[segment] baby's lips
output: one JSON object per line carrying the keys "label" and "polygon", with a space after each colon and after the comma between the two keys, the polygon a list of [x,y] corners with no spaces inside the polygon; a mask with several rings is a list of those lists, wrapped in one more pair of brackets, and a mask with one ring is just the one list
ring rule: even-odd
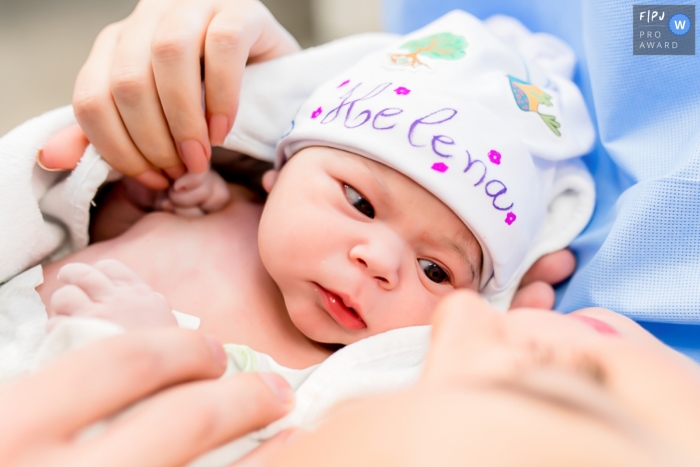
{"label": "baby's lips", "polygon": [[566,315],[581,322],[587,325],[600,333],[600,334],[612,336],[618,336],[620,335],[619,331],[609,324],[605,322],[592,317],[579,314],[570,314]]}

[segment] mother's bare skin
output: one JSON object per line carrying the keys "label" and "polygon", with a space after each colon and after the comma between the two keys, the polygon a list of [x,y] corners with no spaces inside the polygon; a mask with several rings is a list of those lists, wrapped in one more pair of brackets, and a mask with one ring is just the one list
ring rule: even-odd
{"label": "mother's bare skin", "polygon": [[215,337],[222,342],[245,344],[258,351],[268,354],[281,364],[295,368],[303,368],[321,362],[330,355],[332,351],[309,340],[297,330],[288,317],[281,294],[261,263],[257,247],[257,228],[263,207],[246,188],[229,184],[232,200],[223,210],[197,218],[182,218],[170,213],[160,212],[146,214],[124,233],[112,239],[96,243],[59,261],[44,266],[44,283],[37,290],[48,309],[52,293],[62,285],[56,278],[59,269],[66,263],[77,262],[92,264],[104,259],[120,260],[134,271],[152,288],[166,297],[173,309],[201,318],[201,331]]}

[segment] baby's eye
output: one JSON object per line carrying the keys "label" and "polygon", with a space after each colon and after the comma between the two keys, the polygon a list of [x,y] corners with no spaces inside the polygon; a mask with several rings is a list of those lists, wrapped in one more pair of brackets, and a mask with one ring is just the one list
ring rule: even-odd
{"label": "baby's eye", "polygon": [[418,259],[419,264],[428,278],[432,281],[436,283],[442,283],[450,279],[448,274],[439,266],[433,262],[428,260],[422,259]]}
{"label": "baby's eye", "polygon": [[345,193],[346,197],[351,204],[360,212],[366,216],[373,219],[375,216],[374,208],[373,207],[368,200],[367,200],[358,192],[353,188],[347,185],[344,185]]}

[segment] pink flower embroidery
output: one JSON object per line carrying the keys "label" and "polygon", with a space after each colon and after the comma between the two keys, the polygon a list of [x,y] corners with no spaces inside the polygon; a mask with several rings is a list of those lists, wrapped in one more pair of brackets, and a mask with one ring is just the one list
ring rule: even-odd
{"label": "pink flower embroidery", "polygon": [[350,82],[350,80],[346,80],[340,84],[340,85],[336,87],[339,88],[340,88],[344,86]]}
{"label": "pink flower embroidery", "polygon": [[490,150],[488,154],[488,157],[491,162],[497,165],[500,165],[501,161],[501,155],[498,151],[494,150]]}
{"label": "pink flower embroidery", "polygon": [[436,171],[442,173],[446,172],[449,168],[447,165],[441,162],[439,162],[434,164],[433,164],[431,168]]}
{"label": "pink flower embroidery", "polygon": [[517,216],[512,212],[508,212],[506,218],[505,217],[505,221],[508,225],[512,225],[513,223],[517,218]]}
{"label": "pink flower embroidery", "polygon": [[322,107],[318,107],[312,114],[311,117],[312,119],[316,119],[317,117],[321,115],[322,111]]}
{"label": "pink flower embroidery", "polygon": [[402,86],[397,88],[393,91],[398,95],[408,95],[411,91],[407,88]]}

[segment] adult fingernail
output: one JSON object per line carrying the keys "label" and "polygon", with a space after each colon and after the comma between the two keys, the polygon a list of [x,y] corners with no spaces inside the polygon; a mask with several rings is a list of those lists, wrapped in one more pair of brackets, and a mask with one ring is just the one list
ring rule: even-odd
{"label": "adult fingernail", "polygon": [[616,336],[620,334],[614,327],[607,323],[592,317],[583,315],[573,314],[569,314],[568,317],[575,319],[589,326],[601,334],[605,335]]}
{"label": "adult fingernail", "polygon": [[150,169],[145,172],[133,177],[131,177],[140,183],[145,186],[153,189],[160,190],[166,189],[170,184],[169,180],[166,177],[152,169]]}
{"label": "adult fingernail", "polygon": [[186,167],[182,164],[179,165],[174,167],[168,168],[163,169],[170,179],[175,180],[183,176],[187,171]]}
{"label": "adult fingernail", "polygon": [[226,354],[221,343],[217,340],[209,335],[205,335],[204,337],[207,344],[212,354],[217,362],[220,366],[224,367],[228,364],[228,359]]}
{"label": "adult fingernail", "polygon": [[180,155],[188,170],[194,173],[201,173],[207,170],[209,160],[202,144],[194,140],[187,140],[179,144]]}
{"label": "adult fingernail", "polygon": [[229,130],[229,121],[227,117],[223,115],[219,114],[215,114],[210,117],[209,122],[209,136],[211,144],[215,146],[219,146],[223,144],[226,136]]}
{"label": "adult fingernail", "polygon": [[259,373],[260,376],[273,392],[277,399],[286,404],[291,404],[294,399],[294,392],[284,378],[274,373]]}
{"label": "adult fingernail", "polygon": [[43,160],[43,150],[39,150],[36,160],[37,164],[43,169],[47,171],[53,172],[69,170],[71,169],[57,168],[50,168],[46,166]]}

